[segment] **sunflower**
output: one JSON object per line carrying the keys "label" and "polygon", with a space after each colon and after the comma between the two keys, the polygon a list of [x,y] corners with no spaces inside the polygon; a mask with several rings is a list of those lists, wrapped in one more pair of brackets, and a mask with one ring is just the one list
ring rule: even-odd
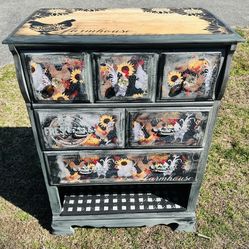
{"label": "sunflower", "polygon": [[131,76],[135,71],[135,70],[132,64],[130,63],[122,63],[118,65],[117,66],[117,71],[125,74],[126,77]]}
{"label": "sunflower", "polygon": [[113,122],[114,122],[113,117],[109,115],[104,114],[104,115],[101,116],[100,119],[99,123],[101,127],[107,127],[108,123]]}
{"label": "sunflower", "polygon": [[63,101],[64,100],[69,100],[68,96],[64,94],[60,93],[58,93],[53,96],[52,97],[53,100]]}
{"label": "sunflower", "polygon": [[169,71],[167,78],[168,76],[168,83],[170,86],[174,86],[176,83],[176,82],[180,80],[180,81],[182,80],[182,76],[181,73],[180,73],[176,71],[171,71],[170,73]]}
{"label": "sunflower", "polygon": [[77,83],[82,80],[80,79],[82,78],[81,75],[81,70],[80,69],[76,69],[72,71],[71,76],[71,80],[69,80],[73,83]]}
{"label": "sunflower", "polygon": [[126,158],[121,158],[121,159],[115,162],[115,163],[118,168],[124,166],[128,165],[128,164],[132,161]]}

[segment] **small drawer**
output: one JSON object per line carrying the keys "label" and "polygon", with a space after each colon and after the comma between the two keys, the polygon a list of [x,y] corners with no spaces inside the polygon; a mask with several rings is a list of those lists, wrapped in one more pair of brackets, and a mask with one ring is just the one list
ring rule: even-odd
{"label": "small drawer", "polygon": [[184,108],[186,107],[178,108],[174,108],[161,108],[129,110],[129,122],[126,139],[129,147],[134,147],[202,147],[209,117],[210,108]]}
{"label": "small drawer", "polygon": [[157,70],[157,60],[158,56],[157,54],[143,53],[101,53],[94,55],[96,63],[96,91],[97,95],[96,97],[98,101],[146,101],[152,101],[155,96],[156,74]]}
{"label": "small drawer", "polygon": [[90,77],[91,76],[90,59],[86,53],[37,53],[24,53],[25,60],[30,86],[29,86],[34,98],[38,102],[57,102],[61,103],[74,102],[89,102],[91,98],[90,95],[92,84]]}
{"label": "small drawer", "polygon": [[164,60],[164,64],[163,73],[160,80],[161,82],[159,92],[159,99],[164,101],[189,100],[193,100],[200,99],[198,100],[213,99],[215,85],[221,64],[221,60],[222,52],[173,52],[171,53],[163,53]]}
{"label": "small drawer", "polygon": [[124,143],[124,109],[115,109],[115,111],[106,109],[95,109],[91,110],[79,109],[70,110],[60,109],[52,109],[48,110],[37,110],[36,115],[38,119],[38,126],[44,149],[58,149],[93,148],[99,148],[103,149],[106,148],[123,147]]}
{"label": "small drawer", "polygon": [[45,153],[51,184],[92,184],[131,183],[136,183],[141,182],[150,183],[157,182],[161,183],[172,182],[191,182],[195,180],[197,169],[200,161],[201,153],[201,149],[191,150],[162,150],[148,151],[144,150],[140,151],[136,150],[128,151],[127,150],[99,151],[61,152],[56,153],[48,152]]}

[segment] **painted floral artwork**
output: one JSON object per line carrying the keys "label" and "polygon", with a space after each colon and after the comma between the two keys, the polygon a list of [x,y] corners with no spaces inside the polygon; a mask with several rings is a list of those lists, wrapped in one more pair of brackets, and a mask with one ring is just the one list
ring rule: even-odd
{"label": "painted floral artwork", "polygon": [[201,146],[203,139],[207,123],[208,117],[208,112],[171,112],[167,111],[163,112],[159,111],[154,111],[152,112],[135,112],[131,113],[130,133],[131,133],[129,140],[131,146],[160,146],[171,145],[175,146],[179,145],[190,146]]}
{"label": "painted floral artwork", "polygon": [[173,181],[190,182],[195,180],[196,172],[200,156],[200,152],[196,153],[141,153],[143,154],[127,153],[116,154],[90,155],[62,156],[62,155],[48,157],[53,184],[63,184],[109,182],[129,182],[146,181],[150,182],[165,181]]}
{"label": "painted floral artwork", "polygon": [[220,59],[221,53],[217,52],[207,52],[203,53],[199,52],[187,52],[183,53],[169,53],[165,54],[165,63],[163,76],[161,99],[205,99],[212,98],[214,86],[218,73],[219,69]]}
{"label": "painted floral artwork", "polygon": [[121,131],[122,130],[121,123],[121,115],[118,111],[106,112],[101,111],[95,112],[91,111],[87,112],[85,111],[81,113],[80,111],[76,112],[64,112],[60,113],[46,112],[42,111],[38,112],[39,118],[41,125],[42,133],[46,148],[55,149],[66,148],[89,147],[118,147],[122,144]]}
{"label": "painted floral artwork", "polygon": [[47,54],[29,54],[25,56],[28,58],[29,75],[30,74],[32,88],[35,99],[38,100],[63,102],[68,101],[88,101],[88,97],[87,82],[85,74],[86,64],[85,66],[84,55]]}
{"label": "painted floral artwork", "polygon": [[128,99],[132,100],[143,99],[150,99],[151,93],[150,83],[151,71],[153,66],[152,62],[153,56],[151,55],[140,55],[136,54],[132,55],[110,55],[106,54],[104,55],[100,55],[98,59],[99,80],[98,87],[98,96],[99,100],[117,100]]}

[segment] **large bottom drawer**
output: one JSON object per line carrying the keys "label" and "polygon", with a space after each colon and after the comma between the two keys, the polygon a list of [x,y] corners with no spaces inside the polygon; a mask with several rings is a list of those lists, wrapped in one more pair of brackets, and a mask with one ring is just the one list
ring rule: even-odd
{"label": "large bottom drawer", "polygon": [[63,185],[74,184],[78,185],[83,184],[99,184],[134,183],[142,183],[140,182],[151,183],[180,182],[191,182],[195,181],[197,171],[200,161],[202,149],[168,149],[166,150],[122,150],[103,151],[51,152],[45,152],[46,163],[51,184],[54,185]]}

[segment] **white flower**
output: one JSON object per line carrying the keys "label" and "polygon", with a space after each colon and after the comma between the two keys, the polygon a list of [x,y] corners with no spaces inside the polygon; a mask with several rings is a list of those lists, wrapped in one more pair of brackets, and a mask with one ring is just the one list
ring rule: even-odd
{"label": "white flower", "polygon": [[195,9],[191,8],[192,9],[185,9],[184,12],[189,15],[198,15],[203,14],[203,11],[199,9]]}

